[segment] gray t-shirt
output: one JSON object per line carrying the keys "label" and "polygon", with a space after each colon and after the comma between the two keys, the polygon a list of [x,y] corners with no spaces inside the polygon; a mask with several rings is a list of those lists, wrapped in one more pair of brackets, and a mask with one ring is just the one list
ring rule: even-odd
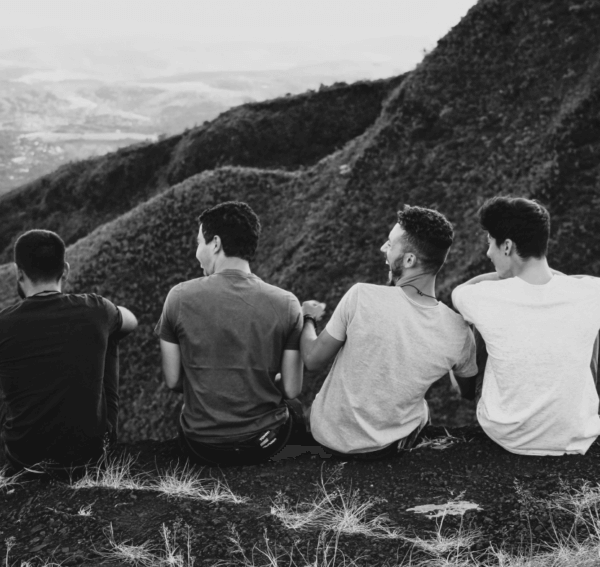
{"label": "gray t-shirt", "polygon": [[280,370],[284,350],[298,350],[302,326],[301,308],[297,299],[293,294],[264,282],[255,275],[236,270],[225,270],[213,275],[188,281],[175,286],[167,296],[162,315],[155,330],[161,339],[180,345],[184,375],[183,380],[184,404],[181,417],[181,424],[184,434],[193,441],[219,443],[245,439],[283,423],[288,415],[282,396],[274,381],[276,375]]}
{"label": "gray t-shirt", "polygon": [[314,438],[327,447],[345,453],[357,453],[375,451],[409,435],[426,418],[427,409],[424,397],[429,387],[451,369],[460,377],[470,377],[477,373],[475,344],[472,332],[462,317],[442,303],[435,306],[424,306],[411,301],[401,288],[367,284],[356,284],[342,298],[326,328],[333,338],[345,342],[338,354],[320,392],[316,397],[311,410],[311,428]]}

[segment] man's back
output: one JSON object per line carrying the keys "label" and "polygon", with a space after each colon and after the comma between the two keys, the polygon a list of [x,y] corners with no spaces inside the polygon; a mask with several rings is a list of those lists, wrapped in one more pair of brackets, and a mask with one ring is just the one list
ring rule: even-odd
{"label": "man's back", "polygon": [[[120,312],[113,304],[96,295],[75,295],[56,293],[30,297],[15,305],[0,311],[0,383],[8,410],[2,436],[12,457],[23,464],[33,464],[46,458],[68,463],[85,460],[102,445],[103,437],[107,429],[107,411],[103,377],[108,335],[121,327],[122,319]],[[115,383],[113,395],[117,396]]]}
{"label": "man's back", "polygon": [[454,367],[460,376],[468,377],[476,373],[473,338],[464,320],[442,303],[432,306],[420,305],[409,299],[401,288],[358,283],[351,288],[341,301],[326,328],[329,334],[337,340],[345,341],[321,390],[313,403],[311,414],[311,426],[314,438],[326,446],[345,453],[369,452],[381,448],[410,434],[426,416],[425,394],[430,385]]}
{"label": "man's back", "polygon": [[195,442],[218,443],[241,440],[283,423],[288,415],[282,400],[282,394],[275,384],[275,375],[279,372],[284,349],[297,349],[302,326],[299,302],[291,293],[265,283],[255,275],[238,270],[227,269],[206,277],[185,282],[172,289],[167,298],[162,316],[157,328],[160,338],[166,341],[179,344],[184,372],[184,405],[181,422],[184,434]]}
{"label": "man's back", "polygon": [[467,320],[474,323],[486,343],[488,354],[481,401],[478,406],[478,419],[488,435],[508,450],[517,453],[535,455],[560,455],[566,453],[585,453],[600,431],[600,420],[598,416],[598,397],[590,369],[593,346],[600,327],[600,280],[593,278],[579,279],[555,275],[546,285],[532,285],[517,277],[494,282],[483,282],[455,290],[455,304]]}

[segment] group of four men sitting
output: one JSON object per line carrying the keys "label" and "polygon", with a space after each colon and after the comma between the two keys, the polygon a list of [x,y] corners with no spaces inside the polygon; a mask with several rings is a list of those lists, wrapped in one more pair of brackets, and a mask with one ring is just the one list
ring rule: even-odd
{"label": "group of four men sitting", "polygon": [[[489,242],[487,254],[497,271],[470,279],[451,293],[457,313],[436,299],[435,280],[454,238],[452,226],[440,212],[420,207],[404,207],[381,250],[389,267],[388,285],[354,284],[343,297],[320,335],[315,330],[326,306],[312,299],[301,304],[292,293],[266,283],[250,271],[261,229],[258,217],[245,202],[225,202],[200,214],[196,256],[206,275],[175,286],[169,293],[155,331],[159,338],[166,386],[183,394],[183,405],[178,425],[180,449],[194,462],[211,465],[251,464],[267,460],[289,443],[317,442],[339,458],[375,460],[412,447],[430,418],[425,394],[432,384],[450,372],[464,397],[478,400],[476,417],[489,438],[513,453],[533,455],[584,454],[600,433],[596,385],[600,304],[600,279],[581,276],[569,277],[550,269],[546,257],[550,224],[549,212],[540,203],[522,198],[496,197],[486,202],[478,213]],[[116,440],[118,425],[118,341],[138,326],[132,312],[94,294],[68,294],[61,291],[69,269],[62,240],[52,231],[32,230],[18,237],[14,251],[20,301],[0,312],[0,422],[2,443],[7,461],[15,471],[43,462],[50,468],[76,467],[100,456],[107,443]],[[311,407],[305,407],[296,399],[302,388],[304,371],[324,368],[334,362]]]}

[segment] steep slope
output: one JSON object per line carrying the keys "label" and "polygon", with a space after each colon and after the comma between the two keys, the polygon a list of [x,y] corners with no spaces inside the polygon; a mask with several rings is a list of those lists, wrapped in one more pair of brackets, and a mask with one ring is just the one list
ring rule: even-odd
{"label": "steep slope", "polygon": [[[126,438],[165,437],[173,432],[173,416],[180,398],[167,392],[160,383],[158,345],[152,331],[168,289],[180,280],[200,275],[194,256],[195,217],[205,206],[231,198],[247,200],[261,215],[265,231],[254,270],[266,280],[294,291],[301,300],[313,297],[325,300],[332,309],[348,287],[356,281],[382,282],[387,274],[378,250],[394,220],[396,210],[404,203],[438,208],[455,223],[457,237],[450,258],[439,279],[440,294],[447,300],[451,287],[475,273],[492,268],[484,256],[485,242],[476,222],[476,210],[484,199],[498,193],[513,193],[538,198],[550,207],[553,218],[551,260],[556,269],[600,275],[600,265],[595,254],[600,232],[595,207],[600,197],[600,52],[595,36],[600,24],[600,4],[590,1],[565,3],[561,0],[482,0],[395,91],[375,124],[362,135],[312,167],[291,173],[225,167],[190,178],[80,241],[68,251],[74,267],[72,290],[95,290],[133,309],[140,316],[141,328],[123,343],[123,428]],[[472,420],[471,406],[459,403],[441,383],[430,394],[435,419],[451,423]],[[312,396],[321,377],[309,377],[305,396]],[[14,287],[6,277],[7,290]]]}
{"label": "steep slope", "polygon": [[0,263],[10,261],[12,244],[17,234],[33,227],[55,230],[70,244],[166,188],[196,173],[222,165],[236,165],[292,169],[311,165],[365,131],[380,115],[382,102],[393,88],[403,80],[403,76],[391,79],[347,85],[342,83],[321,90],[261,103],[246,104],[224,113],[213,121],[153,144],[134,145],[104,156],[62,166],[55,172],[0,197]]}

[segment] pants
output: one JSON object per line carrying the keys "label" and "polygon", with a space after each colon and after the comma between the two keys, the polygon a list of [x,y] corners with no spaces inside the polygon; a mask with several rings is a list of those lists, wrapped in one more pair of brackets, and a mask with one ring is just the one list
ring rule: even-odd
{"label": "pants", "polygon": [[266,461],[284,448],[287,443],[302,444],[309,444],[311,437],[307,434],[302,412],[302,406],[298,400],[284,400],[288,410],[288,419],[275,430],[271,432],[275,436],[272,444],[265,448],[261,448],[259,439],[266,432],[261,432],[251,439],[241,442],[222,445],[203,443],[191,440],[185,436],[179,422],[178,429],[178,440],[181,451],[193,462],[201,465],[216,466],[233,466],[257,464]]}

